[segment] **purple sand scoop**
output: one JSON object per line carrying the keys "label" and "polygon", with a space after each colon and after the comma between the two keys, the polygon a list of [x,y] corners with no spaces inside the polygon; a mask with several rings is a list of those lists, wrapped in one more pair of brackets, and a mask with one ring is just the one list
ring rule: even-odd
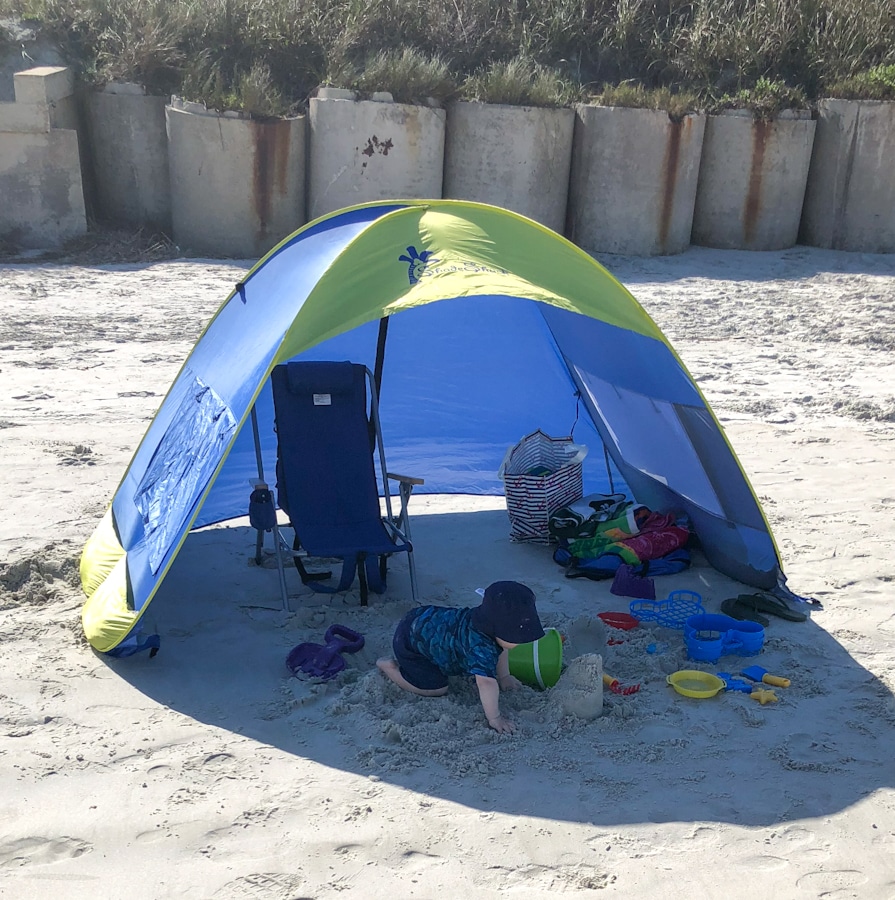
{"label": "purple sand scoop", "polygon": [[301,673],[322,680],[328,680],[334,677],[345,668],[346,664],[341,654],[356,652],[363,648],[365,640],[362,635],[346,626],[333,623],[326,632],[324,638],[325,644],[303,643],[294,647],[287,657],[286,664],[292,673],[297,676]]}
{"label": "purple sand scoop", "polygon": [[634,574],[634,567],[627,564],[621,564],[617,570],[610,588],[610,592],[615,595],[649,600],[656,600],[655,585],[653,579]]}

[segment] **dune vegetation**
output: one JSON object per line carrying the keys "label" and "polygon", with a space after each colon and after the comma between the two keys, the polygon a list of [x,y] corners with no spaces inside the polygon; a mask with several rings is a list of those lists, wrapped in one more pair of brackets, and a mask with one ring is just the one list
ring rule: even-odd
{"label": "dune vegetation", "polygon": [[824,96],[895,99],[895,16],[891,0],[512,0],[183,0],[0,0],[0,44],[14,40],[1,20],[29,21],[55,42],[85,81],[101,84],[109,80],[138,81],[155,94],[177,93],[213,107],[241,109],[262,117],[300,112],[319,85],[346,86],[363,94],[384,89],[405,103],[458,98],[535,105],[560,105],[605,96],[622,105],[699,104],[705,107],[756,104],[800,105]]}

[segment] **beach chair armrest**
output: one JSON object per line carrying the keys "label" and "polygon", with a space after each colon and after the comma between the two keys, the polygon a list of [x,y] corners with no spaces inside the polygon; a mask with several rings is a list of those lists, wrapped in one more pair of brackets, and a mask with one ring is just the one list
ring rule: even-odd
{"label": "beach chair armrest", "polygon": [[392,473],[387,473],[387,478],[414,486],[425,484],[424,479],[415,477]]}
{"label": "beach chair armrest", "polygon": [[424,479],[390,472],[386,472],[386,478],[399,482],[399,492],[401,509],[399,514],[393,518],[389,526],[396,531],[399,539],[409,543],[409,536],[410,527],[408,509],[410,496],[415,486],[424,484]]}

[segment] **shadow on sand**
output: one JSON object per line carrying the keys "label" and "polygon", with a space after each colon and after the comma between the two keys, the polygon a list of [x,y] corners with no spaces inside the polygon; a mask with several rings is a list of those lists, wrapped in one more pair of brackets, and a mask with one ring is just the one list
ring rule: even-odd
{"label": "shadow on sand", "polygon": [[[419,515],[413,522],[423,600],[473,606],[475,588],[505,576],[529,582],[538,594],[542,619],[568,633],[567,659],[582,652],[602,652],[605,669],[627,682],[641,682],[641,692],[630,697],[604,696],[604,716],[590,723],[562,716],[549,692],[526,690],[505,696],[504,706],[520,726],[516,736],[498,736],[486,728],[475,692],[466,679],[455,679],[447,699],[412,698],[386,682],[374,667],[375,657],[388,652],[394,624],[410,606],[405,563],[395,563],[389,592],[361,610],[355,593],[333,597],[302,592],[292,598],[292,615],[281,612],[275,569],[249,566],[255,534],[245,526],[213,528],[191,534],[144,620],[163,636],[159,655],[107,661],[108,666],[141,692],[183,715],[329,767],[335,780],[341,772],[368,776],[477,809],[602,825],[698,820],[764,827],[791,820],[832,815],[878,790],[895,785],[890,749],[895,745],[895,700],[885,685],[864,668],[823,627],[823,611],[804,624],[772,620],[762,654],[753,658],[724,657],[714,669],[733,671],[754,663],[792,678],[791,688],[777,691],[780,703],[761,706],[745,694],[723,693],[707,701],[680,697],[665,684],[666,673],[688,667],[680,632],[662,633],[670,648],[659,657],[644,650],[657,636],[646,628],[614,635],[627,643],[591,647],[581,625],[600,611],[626,609],[628,601],[610,594],[608,583],[565,579],[544,546],[509,544],[505,511]],[[319,641],[332,622],[341,622],[367,635],[367,645],[335,682],[317,686],[291,677],[284,663],[290,647],[304,641]],[[686,573],[657,581],[658,596],[678,587],[698,590],[710,612],[744,588],[706,566],[697,564]],[[294,570],[287,572],[291,591],[300,590]]]}

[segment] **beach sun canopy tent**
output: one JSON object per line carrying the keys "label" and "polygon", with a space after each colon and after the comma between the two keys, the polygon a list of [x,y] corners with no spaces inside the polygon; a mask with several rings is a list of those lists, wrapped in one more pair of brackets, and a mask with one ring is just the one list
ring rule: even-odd
{"label": "beach sun canopy tent", "polygon": [[104,516],[82,552],[83,624],[88,641],[99,651],[125,654],[138,642],[139,623],[190,529],[246,515],[251,482],[258,474],[252,428],[245,426],[255,405],[265,472],[274,472],[276,453],[270,378],[274,366],[292,360],[348,360],[377,369],[377,345],[381,370],[380,413],[390,468],[420,476],[428,493],[503,494],[497,471],[508,446],[538,428],[551,435],[569,435],[592,448],[584,464],[584,493],[607,488],[603,446],[633,498],[655,510],[686,512],[710,563],[723,573],[759,589],[783,584],[779,556],[759,503],[715,416],[666,338],[629,292],[590,256],[549,229],[509,211],[464,201],[410,201],[375,202],[343,210],[309,223],[272,250],[236,286],[198,340],[144,436]]}

